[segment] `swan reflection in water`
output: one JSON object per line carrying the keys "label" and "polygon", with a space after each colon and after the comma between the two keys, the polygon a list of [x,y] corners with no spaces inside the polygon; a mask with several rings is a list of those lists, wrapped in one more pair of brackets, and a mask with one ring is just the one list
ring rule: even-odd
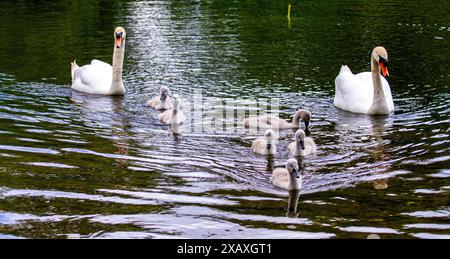
{"label": "swan reflection in water", "polygon": [[[130,126],[129,120],[125,114],[126,114],[123,97],[115,96],[105,96],[84,94],[76,91],[72,91],[71,100],[78,108],[79,114],[76,118],[79,120],[89,128],[95,131],[95,134],[112,141],[112,145],[118,149],[112,152],[118,155],[129,155],[129,143],[130,137],[127,131]],[[119,158],[114,159],[121,168],[126,168],[128,164],[128,160]]]}
{"label": "swan reflection in water", "polygon": [[386,178],[385,179],[381,179],[375,180],[372,182],[374,189],[379,190],[384,190],[388,188],[389,187],[388,180],[390,179]]}
{"label": "swan reflection in water", "polygon": [[[381,164],[377,166],[375,174],[379,174],[382,175],[389,172],[391,168],[391,163],[386,163],[391,158],[387,149],[388,141],[382,138],[389,135],[393,125],[394,119],[392,115],[388,116],[374,116],[350,113],[345,111],[337,110],[336,131],[340,133],[339,138],[340,142],[356,144],[357,142],[361,150],[369,155],[373,163],[377,163]],[[372,181],[374,189],[380,190],[388,188],[388,178],[384,177],[380,178],[373,175],[376,179]]]}
{"label": "swan reflection in water", "polygon": [[297,211],[298,203],[300,195],[300,190],[292,190],[290,191],[289,192],[289,201],[286,216],[290,218],[297,218],[299,214]]}
{"label": "swan reflection in water", "polygon": [[[297,218],[299,214],[297,209],[301,190],[292,190],[288,192],[289,196],[289,201],[286,216],[290,218]],[[296,157],[294,158],[298,161],[299,169],[299,173],[301,176],[300,180],[301,178],[302,182],[304,179],[306,166],[305,161],[305,157]]]}

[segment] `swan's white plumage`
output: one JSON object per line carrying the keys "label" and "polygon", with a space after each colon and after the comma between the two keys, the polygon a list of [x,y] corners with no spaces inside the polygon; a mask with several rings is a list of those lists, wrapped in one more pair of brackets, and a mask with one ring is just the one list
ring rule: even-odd
{"label": "swan's white plumage", "polygon": [[292,123],[289,123],[285,120],[273,115],[263,115],[255,117],[247,118],[243,120],[244,127],[249,128],[261,128],[265,129],[269,128],[282,129],[293,128]]}
{"label": "swan's white plumage", "polygon": [[172,100],[170,96],[168,96],[164,102],[161,102],[160,97],[161,96],[155,96],[147,102],[147,105],[155,109],[160,110],[167,110],[172,108]]}
{"label": "swan's white plumage", "polygon": [[171,110],[167,110],[158,115],[159,120],[164,123],[167,124],[182,124],[186,119],[184,113],[180,110],[179,109],[175,115],[172,113],[175,111]]}
{"label": "swan's white plumage", "polygon": [[[160,88],[160,94],[159,96],[155,96],[148,101],[147,104],[149,106],[158,110],[165,110],[172,109],[173,105],[173,101],[171,96],[170,95],[170,91],[168,87],[163,86],[163,87]],[[164,100],[161,100],[162,95],[163,96],[165,96]]]}
{"label": "swan's white plumage", "polygon": [[306,137],[305,133],[302,129],[298,129],[295,133],[294,138],[294,142],[290,143],[288,146],[288,148],[293,155],[296,156],[305,156],[316,153],[317,149],[317,147],[314,141],[311,137]]}
{"label": "swan's white plumage", "polygon": [[271,148],[269,149],[267,148],[267,144],[268,144],[266,140],[262,138],[261,138],[254,140],[251,147],[252,151],[258,154],[265,155],[270,155],[268,154],[275,155],[276,153],[276,146],[273,144],[271,144]]}
{"label": "swan's white plumage", "polygon": [[176,128],[186,120],[186,118],[184,114],[179,108],[180,102],[181,104],[181,99],[177,93],[173,97],[173,105],[172,109],[164,111],[163,113],[159,114],[158,119],[162,122],[166,124],[169,124]]}
{"label": "swan's white plumage", "polygon": [[315,154],[317,151],[317,147],[314,141],[311,137],[307,137],[304,139],[304,143],[305,149],[302,151],[297,149],[298,145],[296,141],[292,142],[288,145],[288,148],[293,155],[298,156],[307,156],[313,154]]}
{"label": "swan's white plumage", "polygon": [[71,64],[72,89],[81,92],[89,94],[108,95],[123,95],[125,92],[125,88],[123,84],[122,77],[123,62],[125,50],[126,33],[123,27],[117,27],[114,32],[115,40],[112,65],[96,59],[92,60],[90,64],[80,67],[76,63],[74,60]]}
{"label": "swan's white plumage", "polygon": [[[251,150],[255,153],[263,155],[275,155],[276,153],[276,145],[273,143],[274,133],[272,130],[267,130],[262,138],[255,139],[252,143]],[[270,144],[270,148],[268,148],[268,144]]]}
{"label": "swan's white plumage", "polygon": [[299,178],[296,178],[293,173],[294,169],[298,171],[298,164],[296,160],[294,159],[289,159],[287,163],[286,168],[278,168],[274,169],[270,179],[270,181],[274,186],[287,190],[300,190],[302,185],[302,177],[303,176],[299,175]]}
{"label": "swan's white plumage", "polygon": [[271,179],[271,183],[275,186],[284,189],[288,189],[289,181],[289,173],[287,169],[283,168],[276,168],[275,170],[274,168],[270,181]]}
{"label": "swan's white plumage", "polygon": [[73,75],[72,89],[82,92],[90,94],[97,94],[108,95],[111,89],[112,79],[113,70],[111,65],[102,61],[98,60],[92,60],[91,64],[80,67],[74,70]]}
{"label": "swan's white plumage", "polygon": [[[365,72],[354,75],[349,68],[344,65],[335,80],[336,93],[334,100],[334,105],[339,108],[350,112],[366,114],[371,114],[370,110],[372,106],[374,97],[374,86],[372,72]],[[380,76],[383,89],[387,105],[390,112],[394,111],[394,105],[389,84],[384,77]]]}
{"label": "swan's white plumage", "polygon": [[292,122],[289,122],[276,116],[271,114],[256,116],[244,119],[242,122],[245,128],[252,128],[273,129],[286,129],[299,128],[300,120],[304,121],[305,125],[309,125],[311,117],[311,113],[307,110],[302,109],[295,112],[293,116]]}

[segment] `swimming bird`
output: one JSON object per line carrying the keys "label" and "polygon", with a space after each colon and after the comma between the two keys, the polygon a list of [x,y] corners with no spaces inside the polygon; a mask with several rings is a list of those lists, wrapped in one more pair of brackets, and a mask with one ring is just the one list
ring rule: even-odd
{"label": "swimming bird", "polygon": [[166,110],[171,109],[173,104],[172,99],[169,88],[163,85],[160,89],[160,95],[154,97],[146,103],[149,105],[149,106],[158,110]]}
{"label": "swimming bird", "polygon": [[311,113],[307,110],[301,109],[294,114],[292,122],[290,123],[285,120],[278,117],[270,114],[247,118],[243,120],[244,127],[249,128],[264,128],[279,129],[283,129],[300,128],[300,122],[303,121],[307,130],[309,126],[311,118]]}
{"label": "swimming bird", "polygon": [[273,173],[269,181],[275,186],[289,191],[292,190],[300,190],[302,183],[302,178],[299,172],[299,168],[298,163],[296,159],[291,158],[287,161],[286,168],[278,168],[274,169]]}
{"label": "swimming bird", "polygon": [[176,94],[172,97],[173,101],[173,105],[172,109],[164,111],[163,113],[159,114],[158,119],[162,122],[166,124],[168,124],[174,127],[177,127],[184,122],[186,118],[183,112],[179,109],[181,101],[180,95]]}
{"label": "swimming bird", "polygon": [[[388,55],[386,49],[383,47],[377,47],[373,49],[371,56],[371,72],[365,72],[355,75],[351,71],[347,65],[342,66],[339,74],[335,80],[335,92],[334,105],[340,109],[356,113],[375,115],[388,115],[394,111],[394,105],[390,87],[385,77],[389,75],[388,66],[389,68]],[[380,75],[380,69],[382,76]]]}
{"label": "swimming bird", "polygon": [[125,95],[125,88],[122,79],[123,62],[124,58],[126,34],[124,27],[117,27],[114,32],[115,44],[114,42],[113,62],[112,66],[102,61],[93,59],[90,64],[80,67],[77,64],[75,60],[71,64],[72,89],[81,92],[89,94],[108,95]]}
{"label": "swimming bird", "polygon": [[306,137],[306,135],[304,131],[300,129],[298,130],[297,130],[294,136],[294,142],[290,143],[288,146],[288,148],[293,155],[296,156],[305,156],[316,153],[317,149],[317,147],[314,141],[311,137]]}
{"label": "swimming bird", "polygon": [[254,140],[251,148],[253,152],[263,155],[275,155],[276,153],[276,146],[273,142],[274,137],[274,133],[272,129],[267,129],[265,133],[263,138],[259,138]]}

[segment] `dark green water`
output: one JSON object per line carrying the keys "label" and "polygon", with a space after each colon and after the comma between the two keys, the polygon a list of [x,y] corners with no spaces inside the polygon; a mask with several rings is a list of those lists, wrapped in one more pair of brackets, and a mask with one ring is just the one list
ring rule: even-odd
{"label": "dark green water", "polygon": [[[116,1],[86,0],[56,1],[31,1],[1,0],[0,29],[3,33],[0,58],[0,237],[55,238],[123,237],[128,238],[365,238],[374,232],[384,238],[450,238],[450,171],[449,167],[450,63],[450,7],[447,0],[314,1],[306,0],[294,2],[290,24],[286,18],[288,1]],[[304,159],[304,180],[296,218],[287,217],[288,195],[268,184],[271,168],[283,165],[290,156],[286,147],[294,133],[290,132],[278,142],[278,155],[270,160],[250,152],[253,136],[239,131],[233,134],[187,133],[175,138],[156,118],[157,113],[143,104],[156,93],[161,85],[167,85],[192,103],[195,90],[201,90],[205,98],[219,97],[236,99],[237,107],[249,98],[281,98],[281,115],[287,119],[297,108],[308,108],[313,114],[312,136],[318,145],[318,155]],[[387,117],[356,115],[337,110],[333,105],[334,80],[342,64],[348,64],[354,72],[368,71],[370,67],[369,51],[379,44],[387,48],[391,64],[390,82],[396,109],[395,114]],[[76,58],[79,64],[85,64],[94,58],[111,62],[114,26],[123,25],[128,34],[124,73],[127,95],[121,98],[87,96],[70,90],[69,62]]]}

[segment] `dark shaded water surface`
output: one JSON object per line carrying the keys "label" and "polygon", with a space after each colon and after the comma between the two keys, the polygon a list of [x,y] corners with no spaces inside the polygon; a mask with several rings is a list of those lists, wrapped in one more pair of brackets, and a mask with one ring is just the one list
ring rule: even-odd
{"label": "dark shaded water surface", "polygon": [[[450,151],[449,147],[450,81],[450,35],[449,4],[447,0],[427,1],[355,1],[298,1],[292,5],[292,20],[286,19],[288,1],[193,1],[23,1],[1,0],[0,31],[4,32],[0,56],[0,237],[11,238],[350,238],[365,238],[370,234],[377,234],[384,238],[450,238]],[[318,155],[303,159],[304,179],[296,217],[287,217],[289,196],[269,184],[270,171],[275,167],[284,165],[289,156],[287,146],[294,133],[289,131],[278,141],[278,155],[269,159],[250,152],[251,141],[255,136],[238,130],[233,133],[190,133],[185,125],[183,135],[175,136],[156,119],[157,112],[145,107],[145,102],[156,93],[161,85],[168,85],[188,103],[193,101],[195,91],[201,91],[205,98],[228,98],[236,100],[225,105],[228,110],[240,107],[249,99],[279,98],[281,116],[288,119],[297,108],[308,108],[313,114],[311,134],[318,146]],[[388,50],[391,64],[390,79],[396,110],[392,116],[372,117],[339,111],[333,105],[334,79],[343,63],[348,64],[355,73],[370,70],[369,52],[376,45],[383,45]],[[85,64],[94,58],[111,62],[114,28],[118,25],[125,26],[128,34],[124,73],[127,94],[123,97],[87,96],[70,90],[69,62],[76,58],[79,64]]]}

